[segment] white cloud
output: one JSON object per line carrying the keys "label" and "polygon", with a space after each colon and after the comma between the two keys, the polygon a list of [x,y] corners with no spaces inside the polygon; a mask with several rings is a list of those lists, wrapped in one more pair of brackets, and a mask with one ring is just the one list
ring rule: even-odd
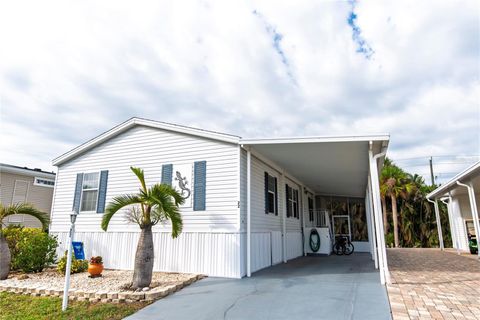
{"label": "white cloud", "polygon": [[248,2],[200,1],[131,2],[15,1],[2,4],[0,10],[0,63],[1,161],[13,164],[49,168],[51,159],[132,116],[138,116],[249,136],[269,136],[316,135],[391,132],[390,156],[400,158],[446,154],[480,154],[480,148],[479,15],[476,1],[360,1],[353,6],[361,36],[375,52],[369,59],[360,53],[348,21],[352,8],[350,2],[334,1],[281,2],[275,1]]}

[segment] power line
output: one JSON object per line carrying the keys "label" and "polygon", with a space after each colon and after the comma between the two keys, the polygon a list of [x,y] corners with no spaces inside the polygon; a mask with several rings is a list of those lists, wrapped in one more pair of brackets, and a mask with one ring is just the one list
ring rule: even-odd
{"label": "power line", "polygon": [[451,157],[456,158],[480,158],[480,155],[460,155],[456,154],[458,155],[448,155],[430,156],[415,157],[409,158],[392,158],[392,160],[397,161],[405,161],[419,159],[427,159],[427,160],[431,157],[435,159],[436,158],[447,158]]}

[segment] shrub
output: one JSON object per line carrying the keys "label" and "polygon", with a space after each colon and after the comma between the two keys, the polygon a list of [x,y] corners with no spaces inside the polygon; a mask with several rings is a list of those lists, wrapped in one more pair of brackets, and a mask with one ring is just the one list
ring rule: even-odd
{"label": "shrub", "polygon": [[21,270],[25,272],[40,272],[46,267],[54,263],[56,256],[55,252],[58,244],[56,237],[36,228],[26,228],[19,226],[10,226],[2,230],[2,231],[8,243],[11,254],[11,270]]}
{"label": "shrub", "polygon": [[[86,260],[77,260],[72,252],[72,259],[71,268],[70,270],[71,274],[76,273],[85,272],[88,268],[88,261]],[[58,261],[57,267],[57,271],[60,273],[65,274],[67,261],[67,251],[65,251],[65,253],[63,257]]]}
{"label": "shrub", "polygon": [[23,237],[23,231],[24,227],[20,225],[9,225],[1,230],[3,234],[6,239],[8,246],[9,247],[12,259],[11,260],[11,270],[17,270],[19,269],[17,265],[15,263],[15,258],[18,254],[18,248],[17,244]]}

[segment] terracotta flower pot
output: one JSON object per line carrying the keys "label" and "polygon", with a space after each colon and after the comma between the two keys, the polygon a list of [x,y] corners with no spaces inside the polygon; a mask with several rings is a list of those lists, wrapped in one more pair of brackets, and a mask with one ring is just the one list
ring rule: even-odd
{"label": "terracotta flower pot", "polygon": [[91,276],[93,277],[98,276],[102,273],[103,269],[104,269],[103,264],[89,263],[88,267],[88,271]]}

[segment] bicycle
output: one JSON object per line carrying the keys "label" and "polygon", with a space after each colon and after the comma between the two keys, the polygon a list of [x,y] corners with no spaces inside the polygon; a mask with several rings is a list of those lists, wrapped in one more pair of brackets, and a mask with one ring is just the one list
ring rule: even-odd
{"label": "bicycle", "polygon": [[354,251],[354,246],[350,240],[350,238],[346,236],[337,236],[335,242],[333,246],[333,252],[337,255],[349,255],[353,253]]}

